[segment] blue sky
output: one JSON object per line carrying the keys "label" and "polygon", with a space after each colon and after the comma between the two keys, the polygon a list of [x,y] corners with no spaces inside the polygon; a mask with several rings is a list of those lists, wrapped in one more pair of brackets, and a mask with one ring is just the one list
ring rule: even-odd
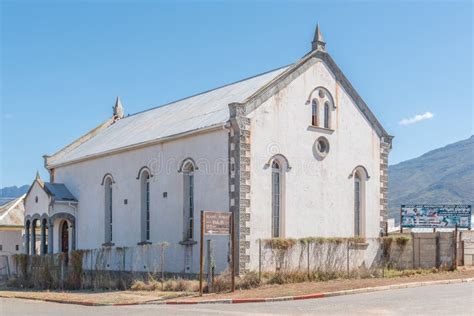
{"label": "blue sky", "polygon": [[473,132],[473,6],[471,1],[382,2],[332,1],[189,2],[105,1],[1,1],[1,107],[0,186],[19,185],[31,182],[37,169],[47,179],[41,155],[53,153],[110,116],[116,95],[120,96],[127,113],[133,113],[294,62],[308,52],[316,22],[320,23],[329,52],[388,131],[395,136],[390,164],[416,157],[429,150],[469,137]]}

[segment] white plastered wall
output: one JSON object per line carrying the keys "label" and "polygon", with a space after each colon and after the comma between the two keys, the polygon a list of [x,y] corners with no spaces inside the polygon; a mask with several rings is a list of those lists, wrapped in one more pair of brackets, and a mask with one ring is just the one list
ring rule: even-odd
{"label": "white plastered wall", "polygon": [[[199,169],[194,172],[195,190],[195,204],[194,240],[199,241],[199,218],[200,210],[229,211],[228,176],[228,129],[222,129],[183,138],[172,141],[57,168],[55,172],[55,182],[64,183],[79,202],[76,220],[77,226],[76,234],[78,249],[89,249],[100,248],[104,241],[104,186],[100,184],[105,174],[110,173],[115,181],[113,185],[113,243],[118,247],[136,247],[141,240],[140,231],[140,181],[136,179],[140,168],[148,165],[153,176],[150,180],[151,243],[167,242],[171,245],[166,251],[166,270],[172,272],[184,272],[197,273],[199,268],[199,244],[188,246],[178,245],[183,238],[183,174],[178,172],[180,162],[189,157],[195,161]],[[227,237],[215,237],[217,270],[222,271],[227,265]],[[186,248],[188,249],[186,262],[184,257]],[[185,270],[185,265],[189,266],[189,270]],[[165,191],[168,197],[162,196]]]}
{"label": "white plastered wall", "polygon": [[[40,216],[44,214],[48,214],[50,201],[49,197],[41,186],[35,181],[29,193],[25,198],[25,217],[29,215],[32,216],[35,214],[39,214]],[[36,202],[36,197],[38,198],[38,202]]]}
{"label": "white plastered wall", "polygon": [[[375,237],[379,236],[380,210],[380,138],[348,94],[336,81],[333,75],[323,62],[319,61],[249,115],[251,119],[251,150],[252,154],[251,169],[251,268],[255,270],[258,265],[258,238],[267,239],[271,237],[271,168],[264,168],[268,160],[273,154],[283,154],[287,159],[292,169],[285,174],[283,236],[297,238],[306,236],[339,237],[349,237],[354,235],[354,187],[353,178],[348,178],[354,168],[362,164],[367,170],[370,178],[366,183],[365,202],[365,237]],[[319,86],[325,87],[332,94],[336,107],[331,113],[331,121],[332,133],[315,129],[308,129],[311,122],[312,105],[306,103],[308,96],[312,90]],[[316,159],[313,152],[313,145],[320,135],[328,139],[330,147],[328,155],[322,160]]]}

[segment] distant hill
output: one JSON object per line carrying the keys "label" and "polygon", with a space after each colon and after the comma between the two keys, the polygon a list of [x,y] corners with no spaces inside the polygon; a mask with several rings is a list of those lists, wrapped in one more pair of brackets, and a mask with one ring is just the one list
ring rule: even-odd
{"label": "distant hill", "polygon": [[389,167],[389,217],[394,217],[398,223],[399,218],[399,209],[401,204],[419,204],[423,203],[458,204],[469,204],[474,205],[474,135],[469,138],[426,153],[417,158],[405,161]]}
{"label": "distant hill", "polygon": [[13,199],[17,197],[19,197],[27,192],[29,188],[29,185],[24,185],[20,187],[15,186],[5,187],[0,189],[0,205],[4,204]]}

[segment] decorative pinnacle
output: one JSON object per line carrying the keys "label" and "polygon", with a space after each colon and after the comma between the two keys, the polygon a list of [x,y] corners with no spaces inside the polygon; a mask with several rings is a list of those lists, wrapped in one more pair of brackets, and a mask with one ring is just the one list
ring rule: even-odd
{"label": "decorative pinnacle", "polygon": [[116,100],[115,105],[113,108],[113,115],[118,119],[120,119],[124,117],[124,112],[122,104],[120,98],[117,96]]}
{"label": "decorative pinnacle", "polygon": [[319,23],[318,23],[315,30],[314,38],[312,42],[312,50],[318,50],[325,51],[325,43],[324,39],[320,30]]}
{"label": "decorative pinnacle", "polygon": [[40,175],[38,170],[36,173],[35,179],[37,180],[41,180]]}

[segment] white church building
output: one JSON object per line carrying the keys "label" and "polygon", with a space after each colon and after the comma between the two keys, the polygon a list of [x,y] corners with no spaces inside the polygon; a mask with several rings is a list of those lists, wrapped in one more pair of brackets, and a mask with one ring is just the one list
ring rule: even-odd
{"label": "white church building", "polygon": [[[239,273],[258,268],[258,239],[281,238],[295,238],[311,236],[332,237],[362,236],[368,238],[380,236],[387,219],[387,184],[388,157],[392,139],[328,53],[322,36],[317,26],[310,51],[293,64],[126,117],[121,101],[117,98],[112,117],[54,154],[44,156],[45,166],[51,176],[48,183],[36,177],[25,199],[26,253],[33,254],[67,252],[76,249],[95,249],[105,247],[140,247],[151,243],[166,242],[178,246],[173,267],[178,272],[197,272],[199,268],[199,215],[201,210],[234,212],[238,244],[236,248]],[[41,239],[41,247],[27,246],[36,244]],[[227,250],[227,243],[219,245]]]}

